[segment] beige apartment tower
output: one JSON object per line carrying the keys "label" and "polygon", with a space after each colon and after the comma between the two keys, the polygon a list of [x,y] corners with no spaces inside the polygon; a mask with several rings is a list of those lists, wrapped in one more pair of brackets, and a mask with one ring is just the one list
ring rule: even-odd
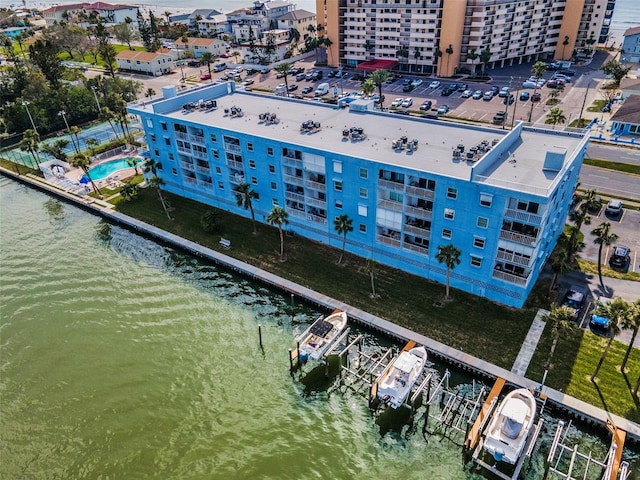
{"label": "beige apartment tower", "polygon": [[599,42],[604,44],[616,0],[317,0],[318,35],[323,35],[332,41],[327,56],[330,66],[346,66],[355,67],[362,62],[375,59],[395,59],[398,63],[398,70],[406,72],[432,74],[447,77],[462,69],[477,71],[487,68],[552,59],[569,59],[589,56]]}

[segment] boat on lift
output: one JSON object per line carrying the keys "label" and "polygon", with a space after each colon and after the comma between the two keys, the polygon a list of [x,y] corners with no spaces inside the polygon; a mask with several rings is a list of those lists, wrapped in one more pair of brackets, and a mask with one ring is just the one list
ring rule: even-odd
{"label": "boat on lift", "polygon": [[320,360],[325,353],[329,350],[345,329],[347,325],[347,316],[346,312],[340,310],[336,310],[326,317],[322,317],[317,320],[302,334],[296,339],[299,344],[299,354],[302,361],[309,359],[314,360]]}
{"label": "boat on lift", "polygon": [[416,346],[407,351],[403,351],[393,362],[391,366],[384,372],[379,382],[377,394],[378,398],[386,405],[390,406],[395,409],[402,405],[410,393],[412,388],[422,373],[425,367],[427,358],[427,353],[424,346]]}

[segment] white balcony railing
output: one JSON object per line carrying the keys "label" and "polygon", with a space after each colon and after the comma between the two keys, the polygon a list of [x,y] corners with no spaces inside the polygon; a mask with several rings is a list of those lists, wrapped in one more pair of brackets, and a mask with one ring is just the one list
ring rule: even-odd
{"label": "white balcony railing", "polygon": [[528,278],[511,274],[506,272],[494,269],[493,273],[493,277],[502,280],[521,286],[526,286]]}
{"label": "white balcony railing", "polygon": [[508,231],[504,230],[500,230],[500,238],[506,240],[525,245],[530,246],[536,246],[536,238],[532,237],[522,234]]}

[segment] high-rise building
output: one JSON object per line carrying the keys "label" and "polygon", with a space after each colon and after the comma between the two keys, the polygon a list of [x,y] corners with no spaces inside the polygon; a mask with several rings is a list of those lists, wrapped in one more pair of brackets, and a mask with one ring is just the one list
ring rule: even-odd
{"label": "high-rise building", "polygon": [[549,59],[568,60],[574,55],[586,55],[595,48],[596,42],[604,43],[616,0],[317,0],[318,33],[331,40],[329,62],[354,67],[362,62],[375,59],[397,59],[401,71],[451,76],[459,69],[479,70],[483,67],[503,66]]}
{"label": "high-rise building", "polygon": [[128,106],[129,112],[141,116],[151,157],[167,191],[248,217],[251,213],[237,203],[238,194],[247,184],[254,193],[252,203],[256,220],[263,222],[276,204],[287,211],[289,231],[341,249],[343,237],[334,230],[334,219],[344,214],[352,220],[354,231],[347,235],[346,249],[354,254],[443,283],[447,277],[446,267],[435,259],[440,247],[451,244],[460,250],[460,263],[450,273],[452,286],[507,305],[522,307],[562,232],[587,144],[587,138],[579,134],[525,127],[519,123],[511,130],[471,126],[373,111],[373,100],[355,100],[346,107],[236,91],[231,81],[180,94],[166,87],[164,100]]}

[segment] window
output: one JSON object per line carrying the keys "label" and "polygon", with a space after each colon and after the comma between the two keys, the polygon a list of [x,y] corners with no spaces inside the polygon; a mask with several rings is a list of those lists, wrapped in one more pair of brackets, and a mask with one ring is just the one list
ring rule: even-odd
{"label": "window", "polygon": [[219,181],[218,183],[218,187],[220,190],[224,190],[224,185],[222,181]]}
{"label": "window", "polygon": [[365,179],[369,178],[368,177],[368,170],[365,168],[360,168],[359,170],[359,174],[360,178]]}
{"label": "window", "polygon": [[154,151],[155,156],[158,157],[159,157],[159,151],[160,150],[156,149]]}
{"label": "window", "polygon": [[477,226],[480,228],[487,228],[488,226],[488,218],[479,216],[478,218],[477,216]]}
{"label": "window", "polygon": [[271,173],[275,173],[275,166],[273,164],[269,164],[269,172]]}
{"label": "window", "polygon": [[213,157],[217,159],[218,157],[219,159],[219,154],[218,150],[214,150],[212,151],[213,153]]}
{"label": "window", "polygon": [[173,161],[174,160],[174,156],[173,153],[169,153],[168,156],[169,159]]}
{"label": "window", "polygon": [[267,147],[267,153],[269,156],[273,156],[274,154],[273,148],[271,147]]}
{"label": "window", "polygon": [[335,200],[335,207],[338,209],[342,209],[343,205],[341,200]]}
{"label": "window", "polygon": [[475,267],[481,267],[482,261],[482,257],[471,255],[470,260],[471,265]]}
{"label": "window", "polygon": [[260,196],[258,192],[254,192],[254,198],[255,200],[259,200],[260,198]]}
{"label": "window", "polygon": [[164,131],[168,130],[166,122],[161,122],[161,123],[162,130],[166,130]]}
{"label": "window", "polygon": [[491,207],[492,203],[492,198],[493,196],[489,194],[480,194],[480,205],[487,207]]}
{"label": "window", "polygon": [[449,198],[456,199],[457,197],[457,189],[455,188],[450,187],[448,188],[447,189],[447,197]]}
{"label": "window", "polygon": [[211,143],[212,142],[217,142],[217,138],[215,134],[210,134]]}
{"label": "window", "polygon": [[151,118],[147,118],[146,123],[147,123],[147,127],[149,128],[153,128],[153,123]]}
{"label": "window", "polygon": [[172,168],[172,173],[174,176],[178,176],[176,175],[178,174],[176,168]]}
{"label": "window", "polygon": [[251,159],[250,158],[249,163],[250,168],[256,169],[256,165],[255,160]]}
{"label": "window", "polygon": [[444,211],[444,218],[446,219],[453,220],[455,215],[455,211],[451,209],[445,208]]}
{"label": "window", "polygon": [[366,217],[368,213],[368,207],[365,205],[359,205],[358,208],[358,213],[360,216],[364,216]]}
{"label": "window", "polygon": [[270,183],[271,185],[271,189],[275,191],[277,190],[277,186],[276,182],[272,182]]}
{"label": "window", "polygon": [[153,134],[150,135],[150,140],[154,142],[156,141],[156,136]]}
{"label": "window", "polygon": [[342,173],[342,162],[340,161],[334,161],[333,164],[333,169],[335,173]]}
{"label": "window", "polygon": [[452,237],[452,231],[449,229],[442,229],[442,238],[447,239],[451,239]]}
{"label": "window", "polygon": [[257,185],[258,181],[257,183],[257,178],[253,176],[251,178],[251,182],[253,185]]}
{"label": "window", "polygon": [[222,172],[220,167],[218,166],[215,167],[216,174],[221,174]]}
{"label": "window", "polygon": [[168,137],[164,137],[165,144],[169,146],[171,145],[170,139]]}
{"label": "window", "polygon": [[272,198],[272,205],[274,206],[278,206],[279,204],[278,199],[276,198]]}
{"label": "window", "polygon": [[473,245],[478,248],[484,249],[485,245],[485,238],[474,236],[474,240]]}
{"label": "window", "polygon": [[255,151],[254,150],[253,144],[252,143],[248,143],[247,146],[247,150],[251,152]]}
{"label": "window", "polygon": [[368,198],[368,189],[363,187],[362,186],[359,190],[359,194],[360,198]]}
{"label": "window", "polygon": [[359,230],[361,233],[365,233],[367,232],[367,228],[366,224],[361,224],[363,223],[359,224]]}
{"label": "window", "polygon": [[340,181],[335,181],[334,179],[334,189],[337,191],[342,191],[342,182]]}

